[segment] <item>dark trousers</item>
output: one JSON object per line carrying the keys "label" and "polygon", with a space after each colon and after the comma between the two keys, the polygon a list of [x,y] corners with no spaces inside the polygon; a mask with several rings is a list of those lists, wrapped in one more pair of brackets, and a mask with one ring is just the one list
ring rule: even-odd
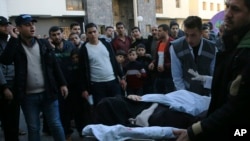
{"label": "dark trousers", "polygon": [[164,94],[169,93],[175,91],[175,87],[173,81],[174,80],[170,77],[166,77],[158,76],[157,77],[155,81],[155,85],[156,93],[159,93]]}
{"label": "dark trousers", "polygon": [[93,95],[94,105],[97,105],[99,102],[100,101],[104,98],[109,97],[121,96],[122,95],[121,88],[119,84],[120,83],[115,80],[111,80],[113,81],[103,82],[91,82],[91,86],[89,94],[92,94]]}
{"label": "dark trousers", "polygon": [[13,99],[15,100],[10,101],[6,100],[3,98],[1,98],[0,101],[0,109],[1,121],[4,134],[5,140],[6,141],[18,141],[19,131],[19,124],[20,110],[20,106],[17,100]]}

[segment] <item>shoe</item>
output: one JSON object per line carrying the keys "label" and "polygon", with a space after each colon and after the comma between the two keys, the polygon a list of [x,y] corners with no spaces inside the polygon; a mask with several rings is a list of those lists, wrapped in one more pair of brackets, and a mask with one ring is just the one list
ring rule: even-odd
{"label": "shoe", "polygon": [[22,136],[28,134],[26,132],[20,129],[19,130],[19,135]]}

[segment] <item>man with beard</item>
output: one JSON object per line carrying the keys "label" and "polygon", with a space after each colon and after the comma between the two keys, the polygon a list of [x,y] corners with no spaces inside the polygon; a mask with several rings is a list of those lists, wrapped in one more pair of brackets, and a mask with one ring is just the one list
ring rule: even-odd
{"label": "man with beard", "polygon": [[207,117],[191,126],[187,129],[174,130],[175,135],[178,137],[177,141],[191,141],[200,140],[205,141],[218,139],[222,139],[226,141],[230,140],[249,140],[249,135],[241,136],[235,136],[236,129],[245,129],[249,131],[250,119],[249,113],[250,101],[249,89],[250,83],[250,35],[250,0],[226,0],[225,3],[226,6],[224,19],[225,31],[223,37],[225,45],[225,50],[218,53],[216,63],[211,91],[212,97],[208,112]]}

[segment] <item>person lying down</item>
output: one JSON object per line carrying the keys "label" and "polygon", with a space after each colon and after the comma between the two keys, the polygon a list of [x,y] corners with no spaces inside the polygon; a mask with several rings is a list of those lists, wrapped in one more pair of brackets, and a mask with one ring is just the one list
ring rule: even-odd
{"label": "person lying down", "polygon": [[202,119],[205,115],[209,105],[211,97],[206,96],[202,96],[192,92],[185,90],[179,90],[164,95],[162,94],[147,94],[143,96],[131,95],[127,97],[112,97],[106,98],[99,102],[96,108],[96,124],[111,125],[115,125],[120,124],[124,126],[131,127],[142,127],[159,126],[181,128],[186,128],[196,122]]}

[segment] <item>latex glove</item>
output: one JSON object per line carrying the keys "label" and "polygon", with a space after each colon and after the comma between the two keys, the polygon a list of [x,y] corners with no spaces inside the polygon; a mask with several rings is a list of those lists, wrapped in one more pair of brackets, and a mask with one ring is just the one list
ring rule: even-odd
{"label": "latex glove", "polygon": [[201,75],[196,71],[195,71],[192,69],[188,69],[188,73],[189,73],[195,77],[191,78],[191,80],[201,81],[204,82],[205,81],[207,76],[203,75]]}

